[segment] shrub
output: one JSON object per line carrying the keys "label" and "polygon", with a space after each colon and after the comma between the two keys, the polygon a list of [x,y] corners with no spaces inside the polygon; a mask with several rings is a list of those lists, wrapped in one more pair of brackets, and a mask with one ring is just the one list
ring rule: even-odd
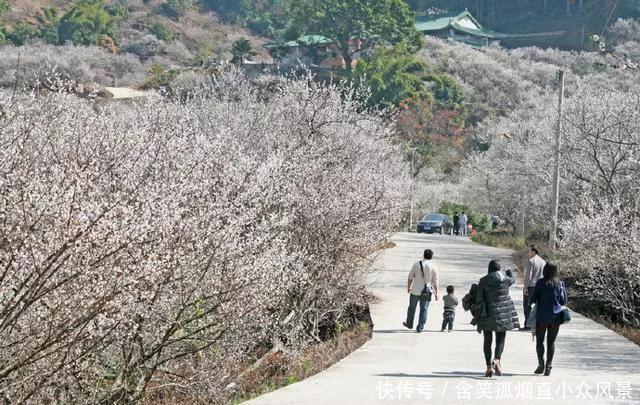
{"label": "shrub", "polygon": [[523,239],[517,238],[511,235],[508,235],[490,232],[480,232],[475,235],[471,237],[471,240],[477,243],[489,246],[515,250],[516,251],[520,251],[526,248],[526,243]]}
{"label": "shrub", "polygon": [[19,46],[24,45],[34,39],[40,38],[40,32],[38,28],[31,24],[23,21],[18,21],[14,26],[12,30],[7,32],[6,35],[7,39],[12,43]]}
{"label": "shrub", "polygon": [[164,4],[165,9],[170,16],[179,17],[185,15],[193,9],[193,4],[192,0],[167,0]]}
{"label": "shrub", "polygon": [[439,212],[448,215],[451,219],[456,212],[460,213],[464,212],[468,218],[468,223],[472,225],[475,230],[482,232],[491,229],[491,220],[488,215],[478,211],[467,205],[448,201],[444,201],[441,205]]}
{"label": "shrub", "polygon": [[168,42],[174,38],[174,34],[171,29],[161,22],[154,22],[151,26],[149,31],[159,39]]}
{"label": "shrub", "polygon": [[10,9],[10,4],[8,0],[0,0],[0,16]]}
{"label": "shrub", "polygon": [[74,44],[91,45],[97,44],[101,35],[105,35],[114,38],[117,20],[105,9],[103,0],[79,0],[61,19],[58,28],[58,34],[60,41],[64,43],[71,40]]}
{"label": "shrub", "polygon": [[163,66],[158,64],[155,64],[151,66],[149,73],[151,74],[149,76],[140,87],[143,89],[156,89],[164,87],[170,84],[181,72],[177,69],[168,69]]}
{"label": "shrub", "polygon": [[60,40],[58,34],[58,26],[60,22],[60,10],[55,7],[46,7],[41,10],[37,16],[38,21],[40,25],[40,35],[46,43],[53,44],[59,44]]}
{"label": "shrub", "polygon": [[8,43],[9,42],[5,34],[4,28],[1,24],[0,26],[0,45],[3,45]]}
{"label": "shrub", "polygon": [[148,34],[142,37],[142,38],[124,43],[122,49],[126,52],[131,53],[139,57],[143,61],[151,58],[156,55],[160,54],[164,45],[161,40],[152,35]]}
{"label": "shrub", "polygon": [[232,48],[232,57],[231,62],[235,64],[242,64],[245,59],[249,59],[256,54],[252,47],[251,43],[245,38],[240,38],[233,43]]}

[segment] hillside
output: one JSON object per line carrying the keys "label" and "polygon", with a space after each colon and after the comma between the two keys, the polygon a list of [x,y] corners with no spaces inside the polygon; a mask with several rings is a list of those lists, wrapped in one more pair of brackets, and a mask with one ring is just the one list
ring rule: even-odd
{"label": "hillside", "polygon": [[[269,54],[260,46],[267,40],[253,34],[246,29],[224,21],[217,13],[198,3],[193,3],[189,0],[179,1],[150,0],[96,1],[90,0],[85,3],[96,4],[114,20],[113,34],[108,34],[113,40],[113,47],[110,41],[95,44],[81,43],[85,45],[99,45],[111,51],[132,53],[144,61],[155,58],[162,64],[190,64],[199,62],[203,59],[216,58],[227,60],[231,58],[232,43],[244,37],[249,40],[256,54],[254,59],[260,61],[269,59]],[[41,41],[56,44],[44,32],[55,31],[56,26],[74,6],[77,2],[65,0],[18,0],[11,3],[9,8],[0,16],[0,33],[4,32],[5,42],[21,45],[28,42]],[[60,44],[64,40],[59,38]]]}

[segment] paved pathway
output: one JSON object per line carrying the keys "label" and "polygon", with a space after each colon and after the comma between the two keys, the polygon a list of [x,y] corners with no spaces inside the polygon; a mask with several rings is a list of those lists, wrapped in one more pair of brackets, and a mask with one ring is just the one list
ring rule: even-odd
{"label": "paved pathway", "polygon": [[[371,281],[371,289],[381,299],[371,307],[375,325],[372,339],[353,353],[320,374],[252,400],[246,404],[327,404],[458,404],[476,403],[507,404],[540,403],[575,404],[640,404],[640,347],[596,323],[576,314],[569,324],[562,326],[556,345],[553,373],[549,378],[531,374],[537,363],[534,344],[530,332],[508,332],[502,361],[504,376],[485,379],[481,336],[470,323],[470,314],[458,308],[454,333],[440,333],[442,301],[432,302],[425,333],[419,334],[401,327],[407,304],[406,281],[408,270],[427,246],[435,251],[434,261],[440,270],[441,288],[452,283],[460,300],[471,284],[485,274],[489,259],[502,258],[504,264],[509,261],[510,251],[477,245],[463,238],[437,235],[432,236],[401,233],[393,238],[397,246],[382,253],[376,261],[376,272]],[[521,284],[512,289],[512,295],[522,320]]]}

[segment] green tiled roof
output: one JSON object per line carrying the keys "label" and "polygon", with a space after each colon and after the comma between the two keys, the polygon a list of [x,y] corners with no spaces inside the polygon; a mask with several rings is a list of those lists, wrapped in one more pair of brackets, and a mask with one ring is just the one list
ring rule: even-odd
{"label": "green tiled roof", "polygon": [[446,13],[448,14],[443,14],[431,16],[418,17],[415,26],[417,30],[421,32],[430,31],[437,31],[442,30],[448,28],[451,23],[462,14],[460,13]]}
{"label": "green tiled roof", "polygon": [[[450,13],[431,16],[419,17],[415,25],[416,29],[421,32],[426,33],[440,31],[451,28],[457,31],[463,32],[471,35],[490,38],[505,38],[506,35],[485,28],[467,11],[459,13]],[[472,21],[480,28],[476,29],[467,27],[458,22],[466,17]]]}
{"label": "green tiled roof", "polygon": [[334,41],[324,36],[320,35],[304,35],[294,41],[290,41],[283,44],[283,46],[288,47],[306,46],[310,45],[319,44],[326,44],[334,42]]}

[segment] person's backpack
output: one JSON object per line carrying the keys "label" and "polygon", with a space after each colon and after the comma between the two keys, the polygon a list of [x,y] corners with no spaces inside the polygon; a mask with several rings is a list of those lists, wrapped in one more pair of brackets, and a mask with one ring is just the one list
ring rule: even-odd
{"label": "person's backpack", "polygon": [[487,311],[485,302],[483,301],[478,302],[477,299],[476,300],[479,286],[473,283],[468,293],[464,296],[462,300],[463,304],[463,309],[466,311],[471,311],[472,316],[473,318],[471,323],[475,324],[478,319],[487,317]]}
{"label": "person's backpack", "polygon": [[478,285],[473,283],[469,291],[462,299],[462,303],[463,309],[468,312],[471,308],[471,307],[475,302],[475,298],[477,291]]}

